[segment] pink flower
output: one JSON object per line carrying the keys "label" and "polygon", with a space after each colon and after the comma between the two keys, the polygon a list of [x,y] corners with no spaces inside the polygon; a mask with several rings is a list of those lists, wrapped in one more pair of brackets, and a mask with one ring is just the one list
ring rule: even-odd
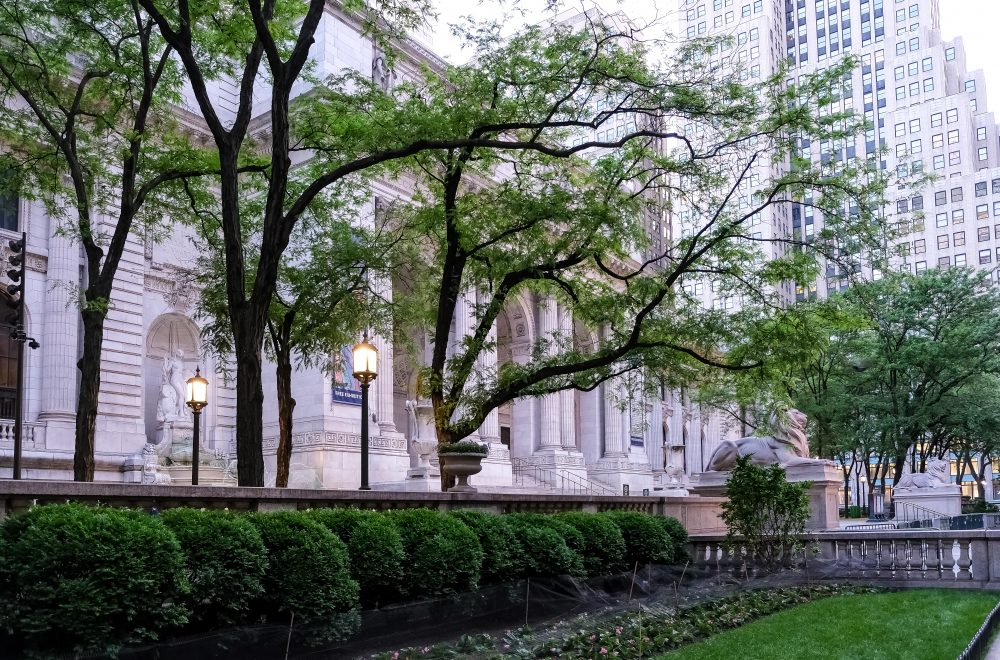
{"label": "pink flower", "polygon": [[600,652],[601,655],[607,655],[608,653],[608,649],[604,647],[601,647]]}
{"label": "pink flower", "polygon": [[615,629],[616,635],[620,635],[622,633],[623,629],[621,626],[617,626]]}

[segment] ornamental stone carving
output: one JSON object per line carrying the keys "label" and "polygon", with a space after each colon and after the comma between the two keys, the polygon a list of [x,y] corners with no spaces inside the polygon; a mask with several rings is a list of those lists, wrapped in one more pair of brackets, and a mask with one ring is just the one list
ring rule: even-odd
{"label": "ornamental stone carving", "polygon": [[777,464],[781,466],[830,464],[826,461],[809,458],[808,442],[805,434],[806,416],[798,410],[791,409],[783,414],[773,414],[770,420],[774,435],[760,437],[752,436],[735,440],[724,440],[713,453],[708,464],[708,471],[727,471],[735,466],[737,457],[749,456],[754,465],[768,465]]}
{"label": "ornamental stone carving", "polygon": [[894,490],[929,489],[939,488],[951,485],[949,462],[935,457],[927,462],[926,471],[921,473],[910,473],[908,465],[904,468],[904,472]]}

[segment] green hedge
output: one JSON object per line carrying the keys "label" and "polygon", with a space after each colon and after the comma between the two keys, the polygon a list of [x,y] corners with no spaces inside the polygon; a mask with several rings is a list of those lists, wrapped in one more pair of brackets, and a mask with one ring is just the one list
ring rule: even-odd
{"label": "green hedge", "polygon": [[524,551],[519,542],[507,517],[473,510],[458,510],[450,514],[456,518],[472,530],[478,537],[483,553],[480,583],[485,584],[501,584],[517,579],[523,572],[523,557]]}
{"label": "green hedge", "polygon": [[399,530],[406,555],[406,568],[401,587],[402,594],[412,599],[460,593],[477,589],[483,558],[483,553],[477,536],[465,525],[455,518],[435,510],[425,509],[392,510],[386,514]]}
{"label": "green hedge", "polygon": [[497,515],[468,510],[445,514],[428,508],[380,512],[343,509],[246,514],[174,508],[157,517],[138,511],[68,504],[40,506],[0,522],[0,626],[25,655],[114,653],[122,647],[163,637],[250,622],[287,623],[294,612],[296,630],[314,639],[338,639],[353,631],[359,622],[358,606],[375,607],[400,600],[452,595],[475,590],[479,584],[504,584],[520,577],[591,576],[630,570],[634,563],[682,561],[687,534],[676,520],[630,512]]}
{"label": "green hedge", "polygon": [[184,555],[187,579],[191,586],[191,592],[187,601],[192,613],[191,622],[208,628],[241,624],[251,619],[251,604],[263,595],[264,588],[262,582],[268,562],[266,549],[257,528],[244,516],[238,516],[229,512],[178,508],[162,512],[162,520],[178,540]]}
{"label": "green hedge", "polygon": [[310,516],[335,534],[346,544],[350,562],[350,574],[359,583],[361,603],[366,609],[398,601],[402,598],[400,587],[404,574],[405,553],[400,533],[396,526],[382,514],[350,508],[338,509],[317,509],[309,512]]}
{"label": "green hedge", "polygon": [[29,512],[6,519],[0,529],[0,626],[9,630],[28,653],[46,656],[114,653],[120,647],[155,639],[172,630],[177,630],[188,621],[187,597],[190,588],[184,576],[184,557],[177,539],[161,520],[144,513],[129,510],[70,504],[34,507]]}

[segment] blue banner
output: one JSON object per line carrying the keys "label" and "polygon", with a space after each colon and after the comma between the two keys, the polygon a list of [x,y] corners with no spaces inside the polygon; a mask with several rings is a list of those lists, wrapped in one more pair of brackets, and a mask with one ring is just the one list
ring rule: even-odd
{"label": "blue banner", "polygon": [[337,403],[361,406],[361,394],[360,383],[353,377],[352,348],[345,345],[334,359],[332,391],[332,402]]}

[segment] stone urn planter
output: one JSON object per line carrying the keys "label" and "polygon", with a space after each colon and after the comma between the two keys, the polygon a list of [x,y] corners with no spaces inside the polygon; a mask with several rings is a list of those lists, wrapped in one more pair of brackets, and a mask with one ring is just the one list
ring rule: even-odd
{"label": "stone urn planter", "polygon": [[442,468],[445,472],[456,477],[459,482],[448,491],[474,493],[478,491],[468,483],[469,477],[482,471],[482,460],[488,456],[488,448],[484,445],[468,442],[442,446],[439,450],[439,456]]}

